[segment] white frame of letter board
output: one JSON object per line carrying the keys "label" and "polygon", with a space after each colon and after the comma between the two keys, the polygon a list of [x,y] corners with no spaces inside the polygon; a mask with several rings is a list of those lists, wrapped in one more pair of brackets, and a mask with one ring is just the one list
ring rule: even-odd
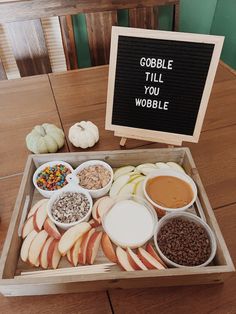
{"label": "white frame of letter board", "polygon": [[[107,98],[105,129],[115,131],[115,136],[118,136],[126,138],[132,138],[175,145],[181,145],[183,141],[193,142],[197,143],[199,139],[211,91],[220,57],[221,52],[224,40],[224,36],[217,36],[197,34],[176,32],[162,31],[133,28],[112,26],[111,45],[109,67],[108,87]],[[201,100],[194,130],[193,135],[187,135],[174,133],[137,128],[116,125],[112,124],[113,101],[114,95],[115,80],[117,57],[118,42],[120,35],[123,36],[158,39],[205,43],[214,44],[214,48]]]}

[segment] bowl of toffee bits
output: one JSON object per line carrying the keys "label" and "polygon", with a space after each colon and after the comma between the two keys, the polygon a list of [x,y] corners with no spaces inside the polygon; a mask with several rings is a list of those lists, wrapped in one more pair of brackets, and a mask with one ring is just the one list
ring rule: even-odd
{"label": "bowl of toffee bits", "polygon": [[47,209],[49,218],[59,227],[65,230],[75,225],[84,221],[88,221],[91,215],[93,203],[91,196],[88,192],[78,187],[74,186],[69,186],[64,189],[54,194],[49,200]]}
{"label": "bowl of toffee bits", "polygon": [[93,198],[98,198],[103,196],[107,194],[112,184],[113,178],[113,171],[110,165],[103,161],[97,160],[90,160],[85,162],[80,165],[75,169],[74,173],[79,181],[79,186],[88,191]]}
{"label": "bowl of toffee bits", "polygon": [[177,213],[169,214],[160,219],[156,226],[154,237],[155,246],[163,261],[171,267],[202,267],[208,265],[213,259],[216,253],[216,242],[214,234],[208,225],[200,218],[193,214],[184,212],[182,213]]}

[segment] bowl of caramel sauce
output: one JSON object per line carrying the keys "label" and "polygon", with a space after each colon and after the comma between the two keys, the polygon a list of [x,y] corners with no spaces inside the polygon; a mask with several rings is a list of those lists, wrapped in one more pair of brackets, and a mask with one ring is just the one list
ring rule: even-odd
{"label": "bowl of caramel sauce", "polygon": [[167,212],[175,212],[184,211],[191,207],[196,200],[197,196],[197,188],[195,183],[190,176],[184,173],[181,173],[171,169],[159,169],[155,170],[148,175],[143,184],[144,194],[147,199],[153,206],[163,210]]}

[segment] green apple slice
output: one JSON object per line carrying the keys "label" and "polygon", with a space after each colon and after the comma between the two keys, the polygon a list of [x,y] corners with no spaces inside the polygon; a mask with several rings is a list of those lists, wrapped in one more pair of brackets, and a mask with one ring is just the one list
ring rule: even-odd
{"label": "green apple slice", "polygon": [[145,176],[141,175],[135,178],[131,181],[128,182],[131,183],[132,183],[136,185],[136,183],[137,183],[144,180],[145,178]]}
{"label": "green apple slice", "polygon": [[114,181],[112,185],[109,193],[110,197],[114,197],[118,195],[122,187],[126,185],[128,182],[130,178],[130,175],[126,174],[124,175],[123,175],[117,178],[116,181]]}
{"label": "green apple slice", "polygon": [[135,168],[135,172],[136,171],[140,173],[142,173],[142,169],[145,168],[154,168],[155,169],[156,168],[155,164],[151,163],[143,163],[145,164],[141,164]]}
{"label": "green apple slice", "polygon": [[142,169],[142,173],[146,176],[153,172],[154,171],[155,171],[159,168],[155,167],[156,168],[152,167],[143,167]]}
{"label": "green apple slice", "polygon": [[177,171],[184,173],[185,173],[185,170],[178,164],[174,162],[167,162],[167,165],[171,167]]}
{"label": "green apple slice", "polygon": [[133,194],[134,189],[135,185],[134,183],[129,183],[127,184],[121,188],[121,189],[118,195],[120,196],[124,196],[128,195]]}
{"label": "green apple slice", "polygon": [[144,182],[143,181],[145,180],[138,182],[135,184],[134,190],[134,194],[137,196],[145,199],[145,196],[143,190],[143,184]]}
{"label": "green apple slice", "polygon": [[133,171],[136,168],[133,166],[126,166],[118,168],[114,171],[114,181],[119,177],[123,175],[127,174]]}
{"label": "green apple slice", "polygon": [[167,169],[171,167],[170,166],[163,162],[158,162],[155,164],[157,168],[163,169]]}
{"label": "green apple slice", "polygon": [[139,173],[135,173],[134,175],[131,175],[128,183],[130,183],[137,179],[138,178],[143,176]]}

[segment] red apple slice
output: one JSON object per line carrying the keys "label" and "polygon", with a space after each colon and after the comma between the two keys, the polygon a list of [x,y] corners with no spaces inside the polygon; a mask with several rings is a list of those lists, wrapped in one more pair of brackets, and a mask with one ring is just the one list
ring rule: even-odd
{"label": "red apple slice", "polygon": [[40,206],[44,204],[46,205],[46,202],[48,202],[48,199],[43,199],[39,200],[36,204],[33,205],[28,213],[27,218],[28,218],[34,214]]}
{"label": "red apple slice", "polygon": [[[81,246],[82,240],[84,236],[82,237],[81,237],[77,240],[72,248],[71,247],[70,254],[70,262],[71,262],[73,266],[77,266],[79,259],[79,255],[81,250]],[[89,231],[90,232],[92,229]]]}
{"label": "red apple slice", "polygon": [[146,251],[142,248],[138,248],[138,256],[145,266],[149,269],[165,269],[163,265],[160,263]]}
{"label": "red apple slice", "polygon": [[69,229],[64,233],[59,241],[59,243],[58,248],[62,256],[66,256],[65,255],[69,249],[70,250],[74,244],[77,240],[79,238],[84,234],[91,229],[91,225],[89,223],[85,222],[82,222],[74,226]]}
{"label": "red apple slice", "polygon": [[67,258],[67,260],[70,261],[68,262],[72,264],[71,256],[71,252],[73,247],[69,250],[68,250],[66,254]]}
{"label": "red apple slice", "polygon": [[30,217],[26,220],[22,229],[22,236],[23,240],[30,232],[34,230],[33,217],[32,215],[31,217]]}
{"label": "red apple slice", "polygon": [[39,256],[39,261],[40,265],[43,269],[47,269],[48,267],[48,261],[47,257],[48,251],[50,245],[54,239],[55,238],[52,237],[48,238],[46,242],[44,244]]}
{"label": "red apple slice", "polygon": [[103,251],[105,255],[111,262],[115,263],[119,262],[117,260],[116,254],[111,241],[107,234],[105,232],[102,237],[101,244]]}
{"label": "red apple slice", "polygon": [[99,223],[100,225],[101,221],[98,214],[98,206],[100,202],[102,199],[101,197],[100,199],[96,200],[97,201],[93,204],[92,211],[92,215],[93,219]]}
{"label": "red apple slice", "polygon": [[47,257],[48,267],[52,267],[52,260],[53,254],[55,247],[56,244],[58,240],[54,239],[53,240],[50,244],[47,251]]}
{"label": "red apple slice", "polygon": [[97,255],[99,248],[103,232],[101,231],[98,231],[94,232],[90,238],[90,239],[87,246],[87,254],[86,258],[88,263],[91,264],[93,264]]}
{"label": "red apple slice", "polygon": [[45,221],[47,217],[47,206],[46,204],[42,204],[37,210],[33,216],[34,217],[33,221],[34,227],[35,230],[39,232],[42,228]]}
{"label": "red apple slice", "polygon": [[21,259],[25,262],[27,261],[28,257],[29,249],[32,242],[35,237],[36,237],[37,233],[35,230],[32,230],[26,237],[23,242],[21,247],[21,251],[20,253]]}
{"label": "red apple slice", "polygon": [[39,232],[33,240],[30,246],[29,251],[28,259],[30,263],[31,264],[35,266],[39,258],[39,256],[43,246],[47,239],[48,235],[46,231],[44,230],[43,230]]}
{"label": "red apple slice", "polygon": [[136,254],[129,248],[126,249],[126,250],[128,258],[129,261],[131,266],[136,270],[148,270],[147,268],[142,262]]}
{"label": "red apple slice", "polygon": [[59,240],[61,237],[61,235],[56,226],[50,219],[49,217],[45,220],[44,225],[44,230],[47,231],[48,234],[54,238]]}
{"label": "red apple slice", "polygon": [[102,218],[105,213],[107,213],[112,206],[114,205],[114,201],[111,197],[107,196],[105,197],[103,197],[98,204],[98,209],[97,209],[99,217]]}
{"label": "red apple slice", "polygon": [[56,245],[55,243],[52,259],[51,266],[54,270],[55,269],[57,268],[61,258],[61,255],[58,249],[58,243],[59,241],[55,239],[54,241],[56,241]]}
{"label": "red apple slice", "polygon": [[131,265],[128,259],[128,256],[125,250],[124,251],[121,247],[117,247],[116,249],[116,253],[118,261],[120,265],[124,270],[129,271],[133,271],[135,270]]}
{"label": "red apple slice", "polygon": [[86,264],[86,257],[88,244],[90,239],[94,233],[95,231],[94,227],[93,229],[89,230],[86,234],[84,234],[82,238],[81,247],[80,251],[78,255],[78,260],[79,264]]}
{"label": "red apple slice", "polygon": [[95,228],[99,226],[101,224],[99,222],[94,219],[92,219],[89,221],[89,225],[90,224],[92,228]]}
{"label": "red apple slice", "polygon": [[145,248],[147,252],[161,264],[166,268],[168,267],[165,265],[165,264],[158,255],[151,244],[152,243],[148,243],[146,246],[146,248]]}

